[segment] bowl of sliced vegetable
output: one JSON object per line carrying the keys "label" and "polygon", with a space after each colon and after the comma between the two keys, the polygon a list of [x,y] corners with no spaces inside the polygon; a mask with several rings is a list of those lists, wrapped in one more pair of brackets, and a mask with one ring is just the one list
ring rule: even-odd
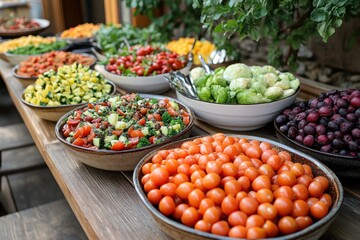
{"label": "bowl of sliced vegetable", "polygon": [[11,17],[9,18],[0,18],[0,37],[17,37],[24,36],[32,34],[37,34],[49,27],[50,23],[48,20],[44,19],[30,19],[22,17]]}
{"label": "bowl of sliced vegetable", "polygon": [[107,80],[99,73],[89,68],[89,66],[85,66],[75,63],[71,65],[66,65],[59,67],[57,71],[51,70],[39,76],[35,83],[27,86],[21,95],[22,102],[34,111],[40,118],[51,121],[56,121],[67,112],[79,106],[85,105],[89,102],[93,102],[106,96],[113,95],[116,91],[116,87],[112,82]]}
{"label": "bowl of sliced vegetable", "polygon": [[141,94],[127,94],[122,96],[117,95],[95,103],[88,104],[88,107],[80,107],[64,115],[57,123],[55,127],[56,136],[77,158],[77,159],[85,164],[96,168],[113,171],[120,171],[133,170],[140,159],[148,153],[158,147],[170,142],[188,137],[193,125],[194,117],[190,109],[176,100],[162,96]]}
{"label": "bowl of sliced vegetable", "polygon": [[300,81],[290,73],[281,73],[271,66],[247,66],[240,63],[218,68],[212,73],[206,73],[202,67],[194,68],[190,73],[190,78],[194,81],[199,99],[191,98],[177,91],[176,93],[179,100],[191,108],[199,119],[220,128],[239,131],[256,129],[261,127],[272,121],[276,114],[286,107],[292,104],[300,91]]}
{"label": "bowl of sliced vegetable", "polygon": [[13,67],[12,72],[13,76],[17,78],[22,84],[25,87],[31,84],[33,84],[40,74],[42,74],[50,70],[56,71],[59,67],[65,65],[70,65],[76,62],[84,66],[88,66],[93,67],[97,61],[95,57],[91,55],[83,53],[84,54],[78,54],[70,52],[58,51],[52,51],[52,52],[41,54],[43,55],[32,56],[27,59],[19,64]]}
{"label": "bowl of sliced vegetable", "polygon": [[242,135],[226,135],[218,133],[211,136],[195,137],[171,143],[155,150],[144,157],[135,168],[133,178],[135,189],[146,208],[158,224],[161,230],[174,239],[217,239],[228,240],[236,238],[246,239],[319,239],[327,230],[336,217],[343,203],[344,195],[343,188],[337,176],[327,167],[315,159],[301,152],[279,143],[264,138]]}
{"label": "bowl of sliced vegetable", "polygon": [[107,78],[114,82],[118,87],[126,91],[131,92],[153,93],[156,94],[166,92],[170,87],[164,76],[167,76],[169,72],[178,70],[185,74],[189,73],[190,68],[187,64],[187,58],[184,56],[176,54],[157,46],[142,46],[138,47],[133,47],[128,50],[122,52],[120,56],[109,58],[108,62],[105,66],[96,64],[95,69],[102,73]]}
{"label": "bowl of sliced vegetable", "polygon": [[5,56],[8,61],[11,65],[16,65],[24,61],[31,56],[38,55],[40,55],[47,52],[58,50],[66,50],[68,47],[67,41],[61,40],[60,41],[56,41],[48,43],[33,44],[29,44],[21,47],[18,47],[5,53]]}

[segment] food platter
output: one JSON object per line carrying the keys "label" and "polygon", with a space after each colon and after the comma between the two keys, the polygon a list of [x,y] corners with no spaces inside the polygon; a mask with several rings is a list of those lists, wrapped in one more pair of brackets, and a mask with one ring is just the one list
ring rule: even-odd
{"label": "food platter", "polygon": [[34,18],[36,19],[32,19],[40,25],[38,28],[25,29],[17,30],[0,30],[0,37],[18,37],[28,35],[33,35],[37,34],[41,32],[50,26],[50,22],[48,20],[44,19],[40,19]]}

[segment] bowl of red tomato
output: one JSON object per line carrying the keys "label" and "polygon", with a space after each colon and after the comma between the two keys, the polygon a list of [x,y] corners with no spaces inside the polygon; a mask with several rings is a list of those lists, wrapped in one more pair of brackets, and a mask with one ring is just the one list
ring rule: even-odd
{"label": "bowl of red tomato", "polygon": [[35,82],[39,75],[51,70],[57,71],[58,68],[64,65],[70,65],[76,62],[84,66],[88,66],[93,67],[97,60],[94,56],[85,53],[79,54],[74,53],[70,52],[60,51],[51,51],[51,52],[38,55],[31,56],[17,65],[13,67],[12,72],[13,76],[17,78],[22,84],[25,87]]}
{"label": "bowl of red tomato", "polygon": [[95,103],[90,103],[85,107],[81,107],[69,112],[59,119],[55,127],[56,136],[77,158],[80,161],[87,165],[100,169],[112,171],[122,171],[133,170],[141,158],[154,149],[170,142],[185,138],[189,136],[193,125],[194,116],[190,109],[176,100],[162,96],[141,94],[128,94],[124,95],[117,95]]}
{"label": "bowl of red tomato", "polygon": [[107,78],[115,83],[120,88],[129,92],[139,92],[156,94],[166,92],[170,87],[164,76],[167,76],[170,71],[179,71],[184,74],[188,74],[190,69],[190,62],[187,61],[187,57],[182,55],[177,54],[158,46],[137,46],[122,51],[119,56],[108,58],[106,65],[96,65],[95,69],[103,74]]}
{"label": "bowl of red tomato", "polygon": [[335,218],[343,202],[343,188],[337,176],[327,167],[313,158],[287,146],[264,138],[242,135],[227,135],[218,133],[210,136],[195,137],[168,144],[146,155],[135,168],[133,178],[135,188],[143,203],[165,233],[175,239],[231,239],[235,238],[262,239],[266,238],[275,239],[318,239],[327,229]]}
{"label": "bowl of red tomato", "polygon": [[8,18],[0,18],[0,36],[3,37],[17,37],[29,35],[34,35],[39,33],[49,27],[50,23],[48,20],[44,19],[32,19],[21,17],[12,17]]}

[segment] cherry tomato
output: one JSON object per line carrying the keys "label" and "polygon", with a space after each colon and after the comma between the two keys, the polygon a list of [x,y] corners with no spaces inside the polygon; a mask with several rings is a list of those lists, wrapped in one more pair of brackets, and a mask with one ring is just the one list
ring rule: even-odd
{"label": "cherry tomato", "polygon": [[238,238],[245,238],[246,236],[246,232],[247,232],[245,227],[243,226],[234,226],[229,230],[228,235],[229,237]]}
{"label": "cherry tomato", "polygon": [[159,167],[155,169],[151,172],[150,179],[158,186],[160,186],[168,182],[169,174],[166,169],[162,167]]}
{"label": "cherry tomato", "polygon": [[159,203],[159,211],[165,215],[167,216],[172,215],[175,211],[176,206],[173,198],[168,196],[166,196],[162,198]]}
{"label": "cherry tomato", "polygon": [[289,234],[293,233],[297,231],[297,224],[294,218],[289,216],[285,216],[280,219],[278,223],[278,228],[281,233],[285,234]]}
{"label": "cherry tomato", "polygon": [[225,236],[227,236],[230,229],[230,228],[227,222],[225,221],[217,221],[219,222],[215,222],[212,226],[211,229],[211,233],[218,235]]}
{"label": "cherry tomato", "polygon": [[241,211],[249,215],[256,213],[258,207],[258,203],[255,198],[249,197],[244,197],[240,202],[239,206]]}
{"label": "cherry tomato", "polygon": [[259,227],[251,227],[253,228],[249,228],[247,232],[246,238],[249,239],[261,239],[266,237],[266,233],[264,229]]}
{"label": "cherry tomato", "polygon": [[272,220],[276,218],[278,212],[275,206],[270,203],[264,203],[260,204],[257,210],[258,215],[262,217],[263,219],[268,220]]}
{"label": "cherry tomato", "polygon": [[194,228],[201,231],[206,232],[210,232],[211,228],[212,225],[209,223],[203,220],[199,220],[195,225]]}
{"label": "cherry tomato", "polygon": [[187,207],[189,208],[185,209],[183,213],[181,218],[181,222],[185,225],[192,227],[194,227],[196,223],[200,220],[200,216],[196,208],[192,207]]}
{"label": "cherry tomato", "polygon": [[329,208],[328,210],[327,204],[321,201],[317,201],[310,207],[310,211],[311,215],[312,216],[316,219],[320,219],[327,215]]}

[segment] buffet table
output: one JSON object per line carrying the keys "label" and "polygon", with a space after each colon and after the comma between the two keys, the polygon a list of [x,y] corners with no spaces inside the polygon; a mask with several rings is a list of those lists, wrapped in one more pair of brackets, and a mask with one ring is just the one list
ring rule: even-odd
{"label": "buffet table", "polygon": [[[55,123],[39,119],[31,110],[21,103],[19,97],[23,89],[19,81],[11,75],[11,66],[0,59],[0,69],[2,78],[6,84],[11,97],[16,107],[23,119],[39,150],[85,232],[90,239],[168,239],[169,237],[162,232],[155,221],[142,204],[134,189],[132,181],[132,172],[111,172],[100,170],[84,165],[74,158],[71,154],[56,138],[54,131]],[[360,187],[356,179],[341,179],[345,190],[345,198],[343,206],[335,220],[322,239],[356,239],[360,234]],[[229,132],[212,127],[197,120],[191,135],[198,135],[219,132]],[[239,133],[264,137],[275,139],[275,133],[270,123],[269,125],[259,130]],[[174,96],[174,92],[168,92],[168,96]]]}

